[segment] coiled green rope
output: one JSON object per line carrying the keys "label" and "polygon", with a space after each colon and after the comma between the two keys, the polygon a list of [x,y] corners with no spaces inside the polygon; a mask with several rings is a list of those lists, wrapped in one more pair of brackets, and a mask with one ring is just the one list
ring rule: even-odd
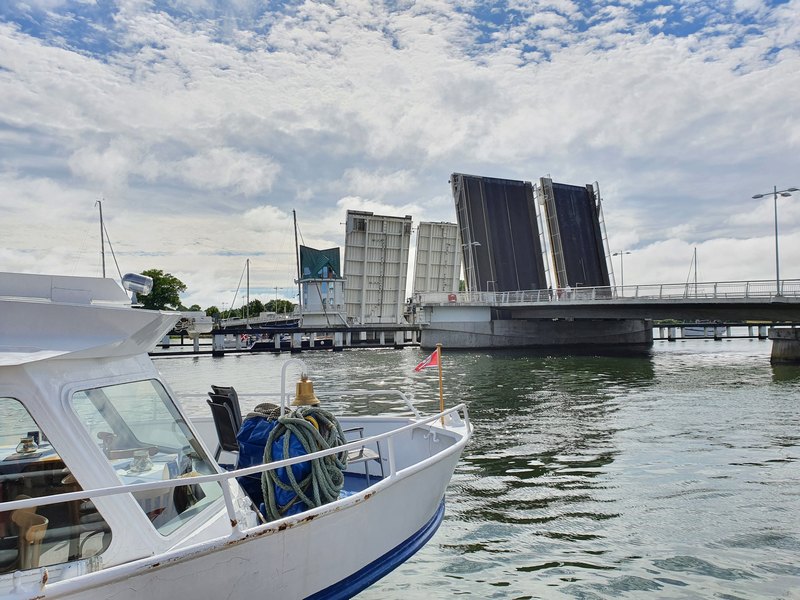
{"label": "coiled green rope", "polygon": [[[277,469],[262,473],[262,487],[267,515],[272,520],[282,518],[292,506],[298,502],[304,502],[308,508],[317,507],[337,499],[344,483],[343,473],[347,463],[347,452],[343,451],[310,461],[311,469],[309,475],[298,482],[291,467],[284,468],[290,483],[285,483],[277,476]],[[282,458],[290,458],[290,434],[294,434],[301,443],[307,454],[336,447],[346,443],[341,427],[338,421],[331,413],[315,406],[300,406],[290,413],[278,418],[278,422],[268,436],[264,456],[264,463],[273,462],[272,449],[273,443],[282,436]],[[285,505],[279,507],[275,493],[276,486],[294,492],[294,498]],[[318,430],[312,420],[318,425]]]}

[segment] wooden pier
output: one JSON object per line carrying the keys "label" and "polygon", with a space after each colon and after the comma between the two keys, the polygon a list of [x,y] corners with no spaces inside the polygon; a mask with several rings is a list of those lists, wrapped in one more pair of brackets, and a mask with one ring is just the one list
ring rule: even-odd
{"label": "wooden pier", "polygon": [[286,352],[295,353],[318,350],[338,351],[354,348],[392,348],[397,349],[412,346],[419,346],[419,325],[403,324],[378,324],[327,328],[313,327],[239,327],[214,330],[209,334],[191,339],[187,342],[184,337],[176,344],[170,339],[159,345],[151,352],[151,356],[172,356],[203,355],[222,356],[232,354],[263,352],[272,353]]}

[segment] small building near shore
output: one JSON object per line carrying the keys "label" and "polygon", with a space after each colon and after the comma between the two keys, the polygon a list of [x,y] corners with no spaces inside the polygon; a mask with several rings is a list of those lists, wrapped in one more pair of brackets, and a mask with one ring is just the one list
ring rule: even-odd
{"label": "small building near shore", "polygon": [[344,279],[341,275],[339,247],[320,250],[300,245],[300,265],[301,277],[298,281],[301,293],[301,310],[302,326],[341,326],[347,324],[344,296]]}

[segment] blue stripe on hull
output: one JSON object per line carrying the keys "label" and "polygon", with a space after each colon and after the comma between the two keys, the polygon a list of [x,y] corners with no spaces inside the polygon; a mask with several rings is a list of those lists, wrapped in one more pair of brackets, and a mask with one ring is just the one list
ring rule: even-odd
{"label": "blue stripe on hull", "polygon": [[444,512],[444,500],[443,498],[436,512],[425,525],[409,538],[382,556],[346,578],[310,596],[305,600],[333,600],[350,598],[379,580],[407,560],[427,543],[434,534],[443,520]]}

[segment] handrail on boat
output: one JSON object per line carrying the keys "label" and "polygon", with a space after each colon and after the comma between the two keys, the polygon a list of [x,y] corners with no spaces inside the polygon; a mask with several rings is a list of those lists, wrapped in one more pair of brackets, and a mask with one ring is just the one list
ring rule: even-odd
{"label": "handrail on boat", "polygon": [[[467,406],[462,403],[440,413],[417,420],[393,430],[313,453],[236,470],[184,478],[170,479],[153,482],[120,485],[17,500],[0,503],[0,512],[11,511],[16,509],[43,506],[91,498],[91,499],[135,492],[168,489],[210,482],[226,482],[237,477],[270,471],[364,446],[364,445],[386,439],[388,449],[389,475],[380,481],[396,478],[397,472],[393,437],[412,429],[427,425],[433,431],[432,423],[447,416],[458,425],[462,423],[469,432],[470,424]],[[231,535],[238,537],[241,533],[237,526],[238,521],[229,485],[220,485],[232,529]]]}

